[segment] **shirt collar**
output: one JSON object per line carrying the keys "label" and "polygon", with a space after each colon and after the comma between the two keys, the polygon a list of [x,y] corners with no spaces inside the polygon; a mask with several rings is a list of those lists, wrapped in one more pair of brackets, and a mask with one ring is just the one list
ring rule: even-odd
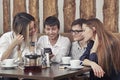
{"label": "shirt collar", "polygon": [[[60,45],[61,34],[60,36],[59,34],[58,39],[54,46],[55,46],[55,47]],[[52,46],[49,40],[48,35],[47,37],[47,44],[51,46]]]}

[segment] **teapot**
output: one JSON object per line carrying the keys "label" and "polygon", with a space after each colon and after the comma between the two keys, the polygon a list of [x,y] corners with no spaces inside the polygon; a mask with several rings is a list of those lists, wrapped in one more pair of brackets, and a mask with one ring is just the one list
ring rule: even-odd
{"label": "teapot", "polygon": [[41,63],[41,55],[33,54],[28,54],[30,55],[25,55],[25,61],[24,68],[24,72],[34,72],[41,71],[42,66]]}

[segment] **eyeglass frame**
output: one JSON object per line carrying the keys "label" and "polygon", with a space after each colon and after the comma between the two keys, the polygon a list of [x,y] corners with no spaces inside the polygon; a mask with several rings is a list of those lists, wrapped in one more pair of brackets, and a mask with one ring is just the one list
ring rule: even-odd
{"label": "eyeglass frame", "polygon": [[70,30],[71,33],[79,33],[85,31],[83,30]]}

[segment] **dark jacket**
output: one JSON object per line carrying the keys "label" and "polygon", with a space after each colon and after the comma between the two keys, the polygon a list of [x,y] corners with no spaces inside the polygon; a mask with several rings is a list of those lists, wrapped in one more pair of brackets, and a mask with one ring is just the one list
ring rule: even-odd
{"label": "dark jacket", "polygon": [[[97,53],[94,53],[90,54],[90,51],[94,43],[95,42],[91,40],[90,42],[89,40],[89,44],[88,42],[86,50],[80,58],[80,60],[84,61],[82,60],[87,59],[88,59],[97,63],[98,63],[98,58],[96,54]],[[112,67],[111,65],[111,73],[109,77],[107,74],[103,75],[105,76],[101,78],[95,77],[93,71],[90,72],[90,80],[120,80],[120,72],[116,73],[115,72],[113,68]]]}

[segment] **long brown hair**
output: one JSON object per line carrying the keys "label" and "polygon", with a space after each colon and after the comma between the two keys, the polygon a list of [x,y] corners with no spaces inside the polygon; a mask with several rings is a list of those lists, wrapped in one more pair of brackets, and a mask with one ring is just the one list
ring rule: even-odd
{"label": "long brown hair", "polygon": [[91,18],[93,19],[89,19],[86,23],[90,28],[94,27],[96,28],[96,32],[98,36],[99,44],[97,52],[98,59],[98,63],[104,70],[107,74],[111,73],[112,67],[116,72],[119,71],[120,71],[120,63],[119,65],[120,57],[120,52],[119,54],[120,50],[120,40],[117,38],[119,37],[117,37],[110,32],[106,30],[105,29],[103,24],[100,20],[96,18]]}
{"label": "long brown hair", "polygon": [[20,34],[24,36],[26,42],[28,35],[27,33],[30,33],[28,32],[29,30],[28,31],[29,24],[31,21],[35,21],[35,18],[31,15],[25,12],[22,12],[18,13],[15,15],[13,20],[13,24],[12,28],[15,33],[16,34]]}

